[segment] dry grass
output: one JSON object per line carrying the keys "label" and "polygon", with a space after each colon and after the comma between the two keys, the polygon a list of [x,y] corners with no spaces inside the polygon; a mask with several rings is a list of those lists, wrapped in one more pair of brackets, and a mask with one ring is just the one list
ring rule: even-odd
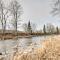
{"label": "dry grass", "polygon": [[51,38],[53,37],[48,38],[48,39],[43,41],[42,43],[42,47],[40,48],[33,48],[35,47],[31,48],[31,50],[29,52],[27,49],[27,53],[25,49],[23,52],[19,53],[20,52],[16,53],[15,57],[14,55],[14,60],[60,60],[60,36],[54,36],[56,37]]}

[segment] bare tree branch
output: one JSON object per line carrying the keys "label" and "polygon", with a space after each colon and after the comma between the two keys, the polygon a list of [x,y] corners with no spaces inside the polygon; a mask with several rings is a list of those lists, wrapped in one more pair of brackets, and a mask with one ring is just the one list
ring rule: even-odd
{"label": "bare tree branch", "polygon": [[54,7],[52,11],[50,12],[54,15],[52,16],[59,15],[60,15],[60,0],[57,0],[55,4],[54,3]]}

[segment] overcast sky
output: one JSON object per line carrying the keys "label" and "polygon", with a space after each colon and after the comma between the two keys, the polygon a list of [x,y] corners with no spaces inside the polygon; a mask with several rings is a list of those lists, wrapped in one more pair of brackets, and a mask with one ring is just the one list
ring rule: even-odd
{"label": "overcast sky", "polygon": [[[37,26],[37,29],[40,29],[41,27],[43,27],[44,24],[46,24],[46,23],[51,23],[57,26],[57,25],[60,26],[59,22],[60,23],[60,20],[59,17],[57,16],[54,17],[54,16],[52,16],[52,14],[49,13],[52,11],[52,5],[55,2],[55,0],[18,0],[22,4],[22,7],[23,7],[23,15],[21,17],[22,22],[28,22],[30,20],[32,23],[36,23]],[[7,6],[11,0],[4,0],[6,4],[7,3]],[[8,2],[8,3],[7,2]]]}

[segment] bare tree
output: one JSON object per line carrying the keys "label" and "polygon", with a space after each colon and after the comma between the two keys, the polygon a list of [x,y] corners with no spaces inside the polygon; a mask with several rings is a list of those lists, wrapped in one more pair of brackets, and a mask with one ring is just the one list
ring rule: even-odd
{"label": "bare tree", "polygon": [[23,27],[24,30],[27,34],[28,29],[27,31],[27,27],[28,27],[26,23],[24,23],[22,27]]}
{"label": "bare tree", "polygon": [[32,31],[32,29],[30,21],[26,24],[27,23],[23,24],[24,31],[28,33],[31,33]]}
{"label": "bare tree", "polygon": [[0,18],[2,26],[2,30],[4,30],[3,18],[3,14],[4,16],[3,12],[4,8],[3,4],[5,4],[1,1],[3,0],[0,0]]}
{"label": "bare tree", "polygon": [[15,29],[16,33],[17,31],[18,26],[17,28],[18,25],[18,20],[22,12],[22,8],[18,1],[17,0],[13,0],[13,2],[12,0],[9,6],[9,9],[13,18],[13,25]]}
{"label": "bare tree", "polygon": [[56,15],[60,15],[60,0],[57,0],[54,4],[53,10],[50,12],[55,16]]}
{"label": "bare tree", "polygon": [[3,34],[5,33],[6,27],[6,23],[8,16],[8,11],[5,6],[4,2],[1,0],[0,1],[0,19],[1,21]]}
{"label": "bare tree", "polygon": [[36,32],[36,24],[35,23],[31,23],[32,32]]}
{"label": "bare tree", "polygon": [[49,22],[46,26],[46,33],[55,33],[55,29],[54,25],[53,25],[50,23]]}
{"label": "bare tree", "polygon": [[4,18],[4,32],[5,32],[7,24],[8,17],[9,17],[8,13],[9,13],[7,9],[5,9],[4,16],[3,20]]}

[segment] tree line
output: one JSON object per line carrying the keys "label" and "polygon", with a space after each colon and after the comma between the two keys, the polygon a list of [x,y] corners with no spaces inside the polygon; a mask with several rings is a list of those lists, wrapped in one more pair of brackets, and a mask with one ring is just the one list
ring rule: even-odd
{"label": "tree line", "polygon": [[59,27],[57,25],[56,28],[53,24],[49,23],[50,24],[47,24],[43,26],[43,30],[44,34],[48,34],[46,33],[51,34],[59,34],[60,32]]}
{"label": "tree line", "polygon": [[[59,34],[60,32],[60,28],[58,26],[54,26],[54,25],[50,23],[44,24],[42,30],[40,31],[36,30],[36,28],[37,26],[29,21],[26,25],[26,23],[23,24],[23,28],[26,33],[32,33],[30,34],[35,33],[36,33],[49,34]],[[38,31],[39,32],[37,32],[37,31]]]}

